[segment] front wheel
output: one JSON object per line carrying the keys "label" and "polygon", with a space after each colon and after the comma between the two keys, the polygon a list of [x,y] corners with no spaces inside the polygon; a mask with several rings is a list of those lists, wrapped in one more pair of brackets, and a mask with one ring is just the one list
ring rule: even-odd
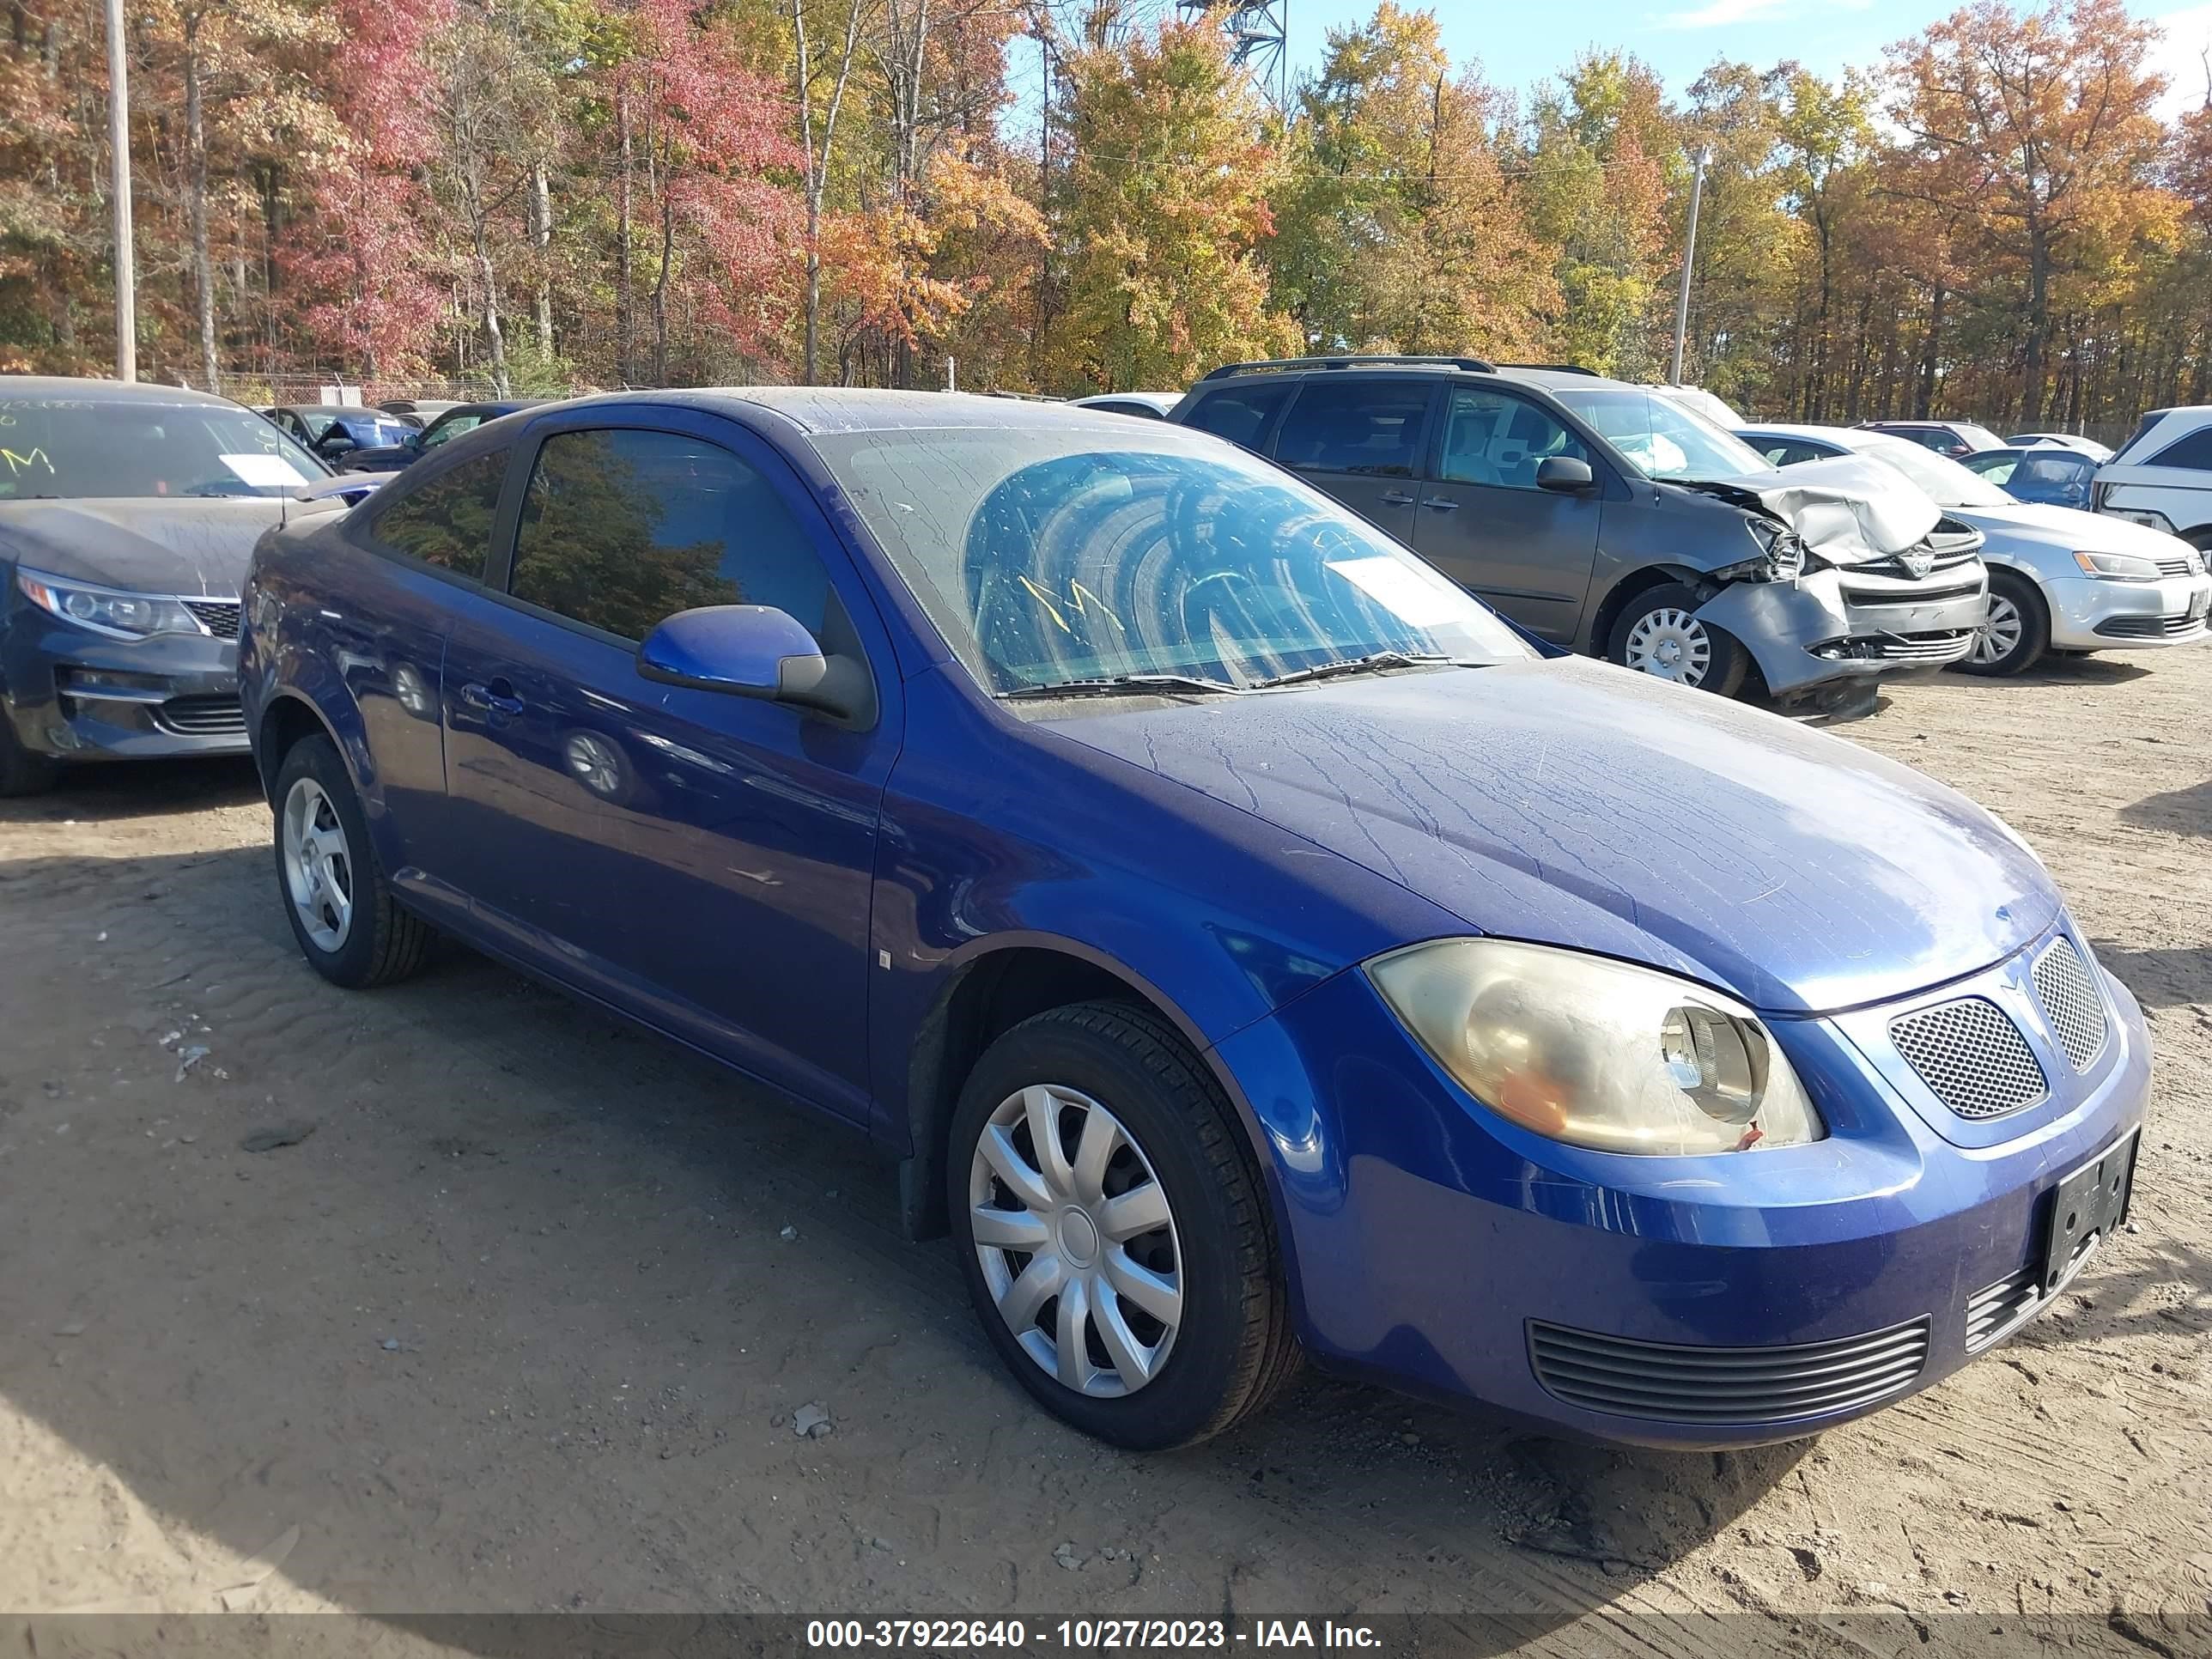
{"label": "front wheel", "polygon": [[1636,596],[1615,621],[1607,646],[1613,662],[1657,678],[1729,696],[1740,690],[1747,673],[1749,658],[1741,645],[1725,631],[1704,622],[1695,614],[1702,601],[1684,584],[1668,582]]}
{"label": "front wheel", "polygon": [[2025,672],[2042,658],[2049,648],[2050,624],[2047,608],[2033,584],[2010,571],[1991,571],[1987,612],[1975,635],[1969,655],[1957,665],[1960,672],[1988,677],[2008,677]]}
{"label": "front wheel", "polygon": [[336,748],[325,737],[304,738],[284,754],[276,787],[275,852],[278,884],[288,919],[303,955],[323,977],[349,988],[365,988],[396,981],[416,971],[434,936],[428,925],[399,906],[378,863],[351,780]]}
{"label": "front wheel", "polygon": [[1264,1195],[1241,1133],[1200,1066],[1176,1033],[1145,1012],[1115,1004],[1085,1004],[1049,1011],[1021,1024],[992,1044],[968,1080],[952,1123],[947,1194],[963,1273],[988,1339],[1022,1384],[1052,1413],[1095,1437],[1132,1449],[1161,1449],[1217,1435],[1266,1403],[1294,1369],[1297,1353]]}

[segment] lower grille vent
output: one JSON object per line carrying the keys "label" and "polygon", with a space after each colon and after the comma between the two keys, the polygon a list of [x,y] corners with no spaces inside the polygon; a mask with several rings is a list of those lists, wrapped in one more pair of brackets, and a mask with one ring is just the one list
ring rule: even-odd
{"label": "lower grille vent", "polygon": [[1927,1364],[1929,1324],[1923,1319],[1880,1332],[1812,1344],[1757,1347],[1710,1347],[1647,1342],[1589,1333],[1534,1321],[1528,1326],[1532,1364],[1546,1390],[1567,1403],[1600,1413],[1682,1423],[1768,1424],[1826,1415],[1869,1405],[1909,1387]]}

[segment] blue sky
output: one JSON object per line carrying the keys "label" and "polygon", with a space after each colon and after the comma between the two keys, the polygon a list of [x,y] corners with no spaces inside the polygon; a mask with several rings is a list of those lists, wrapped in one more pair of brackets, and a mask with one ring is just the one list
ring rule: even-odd
{"label": "blue sky", "polygon": [[[1519,15],[1465,0],[1441,0],[1432,7],[1455,63],[1478,58],[1493,84],[1522,91],[1559,70],[1588,46],[1626,48],[1654,66],[1678,94],[1718,55],[1744,59],[1763,67],[1789,58],[1831,77],[1846,65],[1878,66],[1884,47],[1957,9],[1943,0],[1601,0]],[[2212,3],[2170,4],[2139,0],[2133,10],[2166,23],[2170,35],[2158,64],[2177,84],[2168,95],[2169,109],[2197,105],[2204,96],[2204,70],[2197,54],[2212,45]],[[1288,0],[1293,77],[1319,64],[1327,28],[1357,23],[1372,15],[1374,0]]]}

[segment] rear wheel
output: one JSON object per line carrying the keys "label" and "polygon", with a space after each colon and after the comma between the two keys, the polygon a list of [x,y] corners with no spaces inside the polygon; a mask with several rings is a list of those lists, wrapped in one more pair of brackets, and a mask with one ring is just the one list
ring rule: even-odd
{"label": "rear wheel", "polygon": [[1702,601],[1684,584],[1669,582],[1654,587],[1633,598],[1614,623],[1608,644],[1610,659],[1615,663],[1657,678],[1712,691],[1724,696],[1735,695],[1743,684],[1748,665],[1748,653],[1730,635],[1696,617]]}
{"label": "rear wheel", "polygon": [[1019,1382],[1051,1412],[1083,1431],[1123,1447],[1152,1450],[1206,1439],[1265,1405],[1294,1369],[1297,1356],[1263,1192],[1240,1133],[1200,1064],[1176,1033],[1145,1012],[1117,1005],[1084,1004],[1050,1011],[1021,1024],[994,1043],[969,1077],[952,1124],[947,1195],[964,1277],[988,1336]]}
{"label": "rear wheel", "polygon": [[15,798],[40,793],[52,787],[58,774],[58,763],[48,757],[35,754],[22,746],[4,709],[0,709],[0,798]]}
{"label": "rear wheel", "polygon": [[279,889],[295,937],[308,962],[329,981],[352,988],[367,988],[402,980],[420,967],[434,934],[428,925],[398,905],[380,866],[349,776],[334,745],[324,736],[299,740],[284,756],[276,787],[275,854]]}
{"label": "rear wheel", "polygon": [[2006,677],[2021,673],[2039,661],[2049,648],[2050,623],[2047,608],[2034,583],[2009,570],[1990,571],[1988,609],[1968,656],[1957,665],[1960,672],[1990,677]]}

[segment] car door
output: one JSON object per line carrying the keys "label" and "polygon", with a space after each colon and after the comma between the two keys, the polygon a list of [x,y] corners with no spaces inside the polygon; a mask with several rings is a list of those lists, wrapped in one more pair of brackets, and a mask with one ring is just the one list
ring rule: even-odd
{"label": "car door", "polygon": [[1416,484],[1437,383],[1430,377],[1341,376],[1334,373],[1304,380],[1278,427],[1269,452],[1278,464],[1295,471],[1401,542],[1412,545]]}
{"label": "car door", "polygon": [[428,910],[464,909],[466,842],[455,832],[447,787],[440,688],[447,635],[457,617],[487,603],[485,584],[507,483],[512,449],[501,444],[396,482],[346,521],[345,556],[378,562],[374,574],[359,580],[333,571],[329,589],[340,598],[316,608],[316,656],[336,667],[362,721],[380,848],[396,882]]}
{"label": "car door", "polygon": [[501,603],[456,624],[444,674],[449,789],[477,849],[470,879],[480,932],[518,956],[781,1086],[857,1119],[865,1115],[868,927],[880,794],[897,745],[896,682],[877,672],[882,710],[866,730],[781,704],[647,682],[636,671],[636,646],[665,616],[701,605],[754,602],[789,611],[834,652],[887,665],[887,641],[841,543],[805,488],[767,445],[725,420],[683,410],[584,410],[534,428]]}
{"label": "car door", "polygon": [[[1566,424],[1537,402],[1500,386],[1455,385],[1448,389],[1431,477],[1420,489],[1411,544],[1430,564],[1517,623],[1544,639],[1571,646],[1590,587],[1602,515],[1601,495],[1611,471]],[[1554,456],[1583,460],[1591,466],[1600,489],[1581,494],[1558,493],[1536,487],[1540,462]]]}

